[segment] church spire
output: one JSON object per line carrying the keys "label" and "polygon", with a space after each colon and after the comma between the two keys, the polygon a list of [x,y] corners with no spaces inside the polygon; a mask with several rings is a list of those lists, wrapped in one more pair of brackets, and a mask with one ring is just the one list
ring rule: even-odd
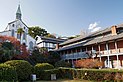
{"label": "church spire", "polygon": [[22,17],[20,6],[20,5],[19,3],[18,8],[16,14],[16,19],[22,20],[21,19],[21,15]]}

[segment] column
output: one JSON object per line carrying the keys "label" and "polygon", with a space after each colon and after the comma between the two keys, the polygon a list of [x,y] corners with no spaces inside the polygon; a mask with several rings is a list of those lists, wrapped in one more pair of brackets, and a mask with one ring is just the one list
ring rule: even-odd
{"label": "column", "polygon": [[94,50],[93,47],[92,45],[92,50]]}
{"label": "column", "polygon": [[86,53],[88,51],[86,46]]}
{"label": "column", "polygon": [[102,61],[101,58],[100,47],[100,43],[98,46],[99,51],[100,61],[101,62]]}
{"label": "column", "polygon": [[108,67],[110,67],[110,63],[109,54],[108,44],[106,42],[106,48],[108,55],[107,53],[108,63]]}
{"label": "column", "polygon": [[117,55],[117,68],[119,68],[119,60],[118,53],[117,42],[115,40],[115,49],[117,53],[116,57]]}

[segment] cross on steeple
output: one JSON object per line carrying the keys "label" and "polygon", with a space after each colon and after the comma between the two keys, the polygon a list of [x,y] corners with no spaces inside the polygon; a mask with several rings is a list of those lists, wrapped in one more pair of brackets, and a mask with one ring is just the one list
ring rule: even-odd
{"label": "cross on steeple", "polygon": [[21,19],[21,15],[22,17],[20,6],[20,5],[19,3],[18,8],[16,14],[16,19],[22,20]]}

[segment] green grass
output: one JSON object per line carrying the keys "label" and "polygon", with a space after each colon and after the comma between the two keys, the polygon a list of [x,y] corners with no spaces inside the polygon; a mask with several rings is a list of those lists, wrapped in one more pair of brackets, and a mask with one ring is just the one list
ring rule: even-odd
{"label": "green grass", "polygon": [[[93,81],[81,80],[56,80],[52,81],[35,81],[38,82],[95,82]],[[31,81],[23,81],[26,82],[33,82]]]}
{"label": "green grass", "polygon": [[35,81],[38,82],[91,82],[93,81],[81,80],[58,80],[54,81]]}

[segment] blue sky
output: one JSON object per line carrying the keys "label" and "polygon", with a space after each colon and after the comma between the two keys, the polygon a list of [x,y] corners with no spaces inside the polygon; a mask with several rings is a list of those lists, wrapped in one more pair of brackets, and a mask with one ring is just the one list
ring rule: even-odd
{"label": "blue sky", "polygon": [[[50,33],[55,33],[62,36],[70,36],[80,34],[81,31],[86,30],[87,30],[91,31],[88,29],[91,24],[96,24],[96,27],[101,27],[101,29],[103,29],[110,26],[118,24],[123,23],[123,0],[20,0],[21,6],[22,15],[22,19],[27,25],[28,26],[39,26],[44,28]],[[0,0],[0,31],[4,30],[6,27],[8,22],[15,20],[15,14],[17,9],[18,3],[19,5],[19,0]]]}

